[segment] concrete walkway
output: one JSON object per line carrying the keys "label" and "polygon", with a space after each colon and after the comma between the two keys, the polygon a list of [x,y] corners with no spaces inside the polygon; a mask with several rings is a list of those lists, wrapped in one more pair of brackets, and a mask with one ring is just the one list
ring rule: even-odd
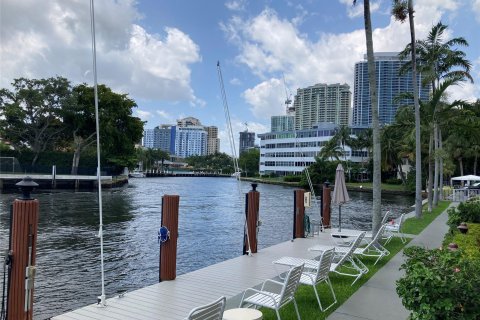
{"label": "concrete walkway", "polygon": [[[404,320],[408,318],[409,312],[403,306],[401,301],[396,292],[396,280],[403,276],[404,272],[399,270],[400,266],[404,261],[403,249],[383,267],[366,283],[340,307],[326,319],[331,320],[356,320],[360,319],[379,320],[387,319],[392,320]],[[410,242],[407,246],[419,246],[432,249],[440,247],[449,227],[446,224],[448,216],[445,210],[425,229]]]}

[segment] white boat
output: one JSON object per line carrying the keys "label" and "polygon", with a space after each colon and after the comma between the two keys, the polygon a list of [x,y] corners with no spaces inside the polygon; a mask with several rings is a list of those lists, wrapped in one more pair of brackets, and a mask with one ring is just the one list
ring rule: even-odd
{"label": "white boat", "polygon": [[231,177],[237,177],[235,178],[241,177],[241,172],[237,172],[239,171],[233,173],[232,172]]}
{"label": "white boat", "polygon": [[129,173],[129,177],[134,178],[144,178],[146,177],[145,173],[137,169],[133,170],[133,171]]}

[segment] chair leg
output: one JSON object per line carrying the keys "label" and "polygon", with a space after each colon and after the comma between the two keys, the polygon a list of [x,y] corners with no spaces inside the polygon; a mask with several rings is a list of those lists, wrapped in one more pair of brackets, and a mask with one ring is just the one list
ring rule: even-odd
{"label": "chair leg", "polygon": [[277,320],[281,320],[280,313],[279,315],[279,310],[277,309],[275,309],[277,317]]}
{"label": "chair leg", "polygon": [[313,286],[314,292],[316,296],[319,306],[321,311],[324,311],[323,307],[322,307],[320,299],[317,291],[316,286],[315,284],[311,285]]}
{"label": "chair leg", "polygon": [[293,301],[294,305],[298,320],[302,320],[301,319],[298,308],[295,298],[293,298]]}
{"label": "chair leg", "polygon": [[326,282],[330,289],[334,301],[327,307],[322,310],[322,311],[326,311],[327,310],[334,305],[337,301],[336,295],[335,294],[331,283],[329,277],[328,277],[323,280]]}

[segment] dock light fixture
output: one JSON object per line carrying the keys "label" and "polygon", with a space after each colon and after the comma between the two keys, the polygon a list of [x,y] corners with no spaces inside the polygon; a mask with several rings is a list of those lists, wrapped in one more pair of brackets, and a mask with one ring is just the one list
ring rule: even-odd
{"label": "dock light fixture", "polygon": [[31,193],[33,189],[39,186],[36,182],[34,182],[32,178],[28,176],[24,178],[19,182],[15,184],[20,189],[22,193],[22,198],[21,196],[20,200],[33,200],[33,198],[31,198]]}

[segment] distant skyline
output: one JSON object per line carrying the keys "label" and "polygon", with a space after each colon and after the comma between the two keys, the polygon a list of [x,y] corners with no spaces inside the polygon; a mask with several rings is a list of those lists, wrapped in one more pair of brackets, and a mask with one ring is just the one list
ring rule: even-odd
{"label": "distant skyline", "polygon": [[[362,60],[366,52],[362,0],[353,8],[351,0],[322,1],[318,0],[291,1],[287,0],[211,0],[207,1],[95,0],[98,80],[118,92],[128,93],[138,104],[134,114],[147,122],[144,128],[152,128],[161,124],[175,124],[177,119],[192,116],[198,118],[202,123],[219,127],[220,151],[230,153],[216,67],[216,62],[220,60],[235,137],[248,126],[249,131],[263,133],[270,130],[270,116],[285,114],[284,102],[286,95],[283,76],[292,99],[297,89],[320,83],[348,83],[353,93],[354,63]],[[89,1],[57,0],[2,0],[0,6],[0,83],[1,87],[8,87],[15,77],[44,78],[58,75],[66,77],[74,84],[85,82],[92,85]],[[480,0],[414,0],[417,39],[424,39],[433,25],[440,21],[449,26],[449,37],[464,37],[471,46],[462,49],[473,64],[472,75],[476,83],[455,87],[450,92],[452,98],[475,99],[480,97],[480,36]],[[408,22],[402,24],[390,17],[391,0],[371,1],[375,51],[394,52],[402,50],[410,40]]]}

